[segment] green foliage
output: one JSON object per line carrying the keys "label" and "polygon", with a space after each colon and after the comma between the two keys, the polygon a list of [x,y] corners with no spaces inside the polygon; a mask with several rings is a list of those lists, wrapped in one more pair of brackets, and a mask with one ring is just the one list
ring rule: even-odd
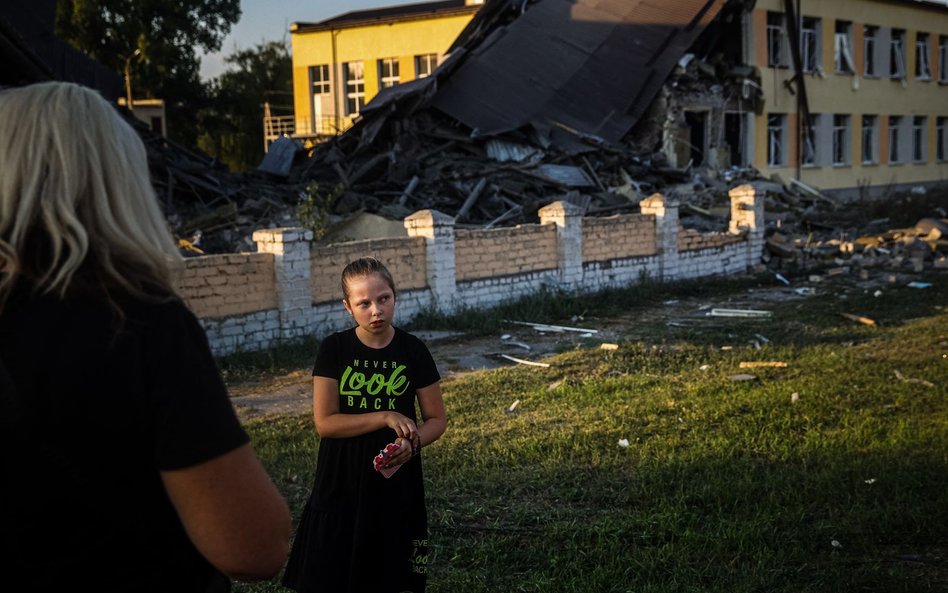
{"label": "green foliage", "polygon": [[[426,486],[433,546],[429,592],[478,593],[485,591],[775,593],[861,591],[944,591],[948,524],[948,363],[948,311],[942,302],[948,279],[942,274],[928,290],[889,286],[882,297],[859,289],[812,299],[769,302],[774,315],[765,324],[745,318],[714,322],[722,326],[651,333],[660,343],[627,338],[616,351],[577,349],[549,359],[550,368],[515,366],[461,376],[443,383],[449,426],[442,440],[424,451]],[[257,449],[298,516],[310,487],[318,444],[309,418],[258,418],[247,425]],[[756,382],[731,381],[743,360],[780,360],[788,367],[754,369]],[[879,325],[868,328],[838,315],[849,310],[874,315]],[[273,582],[236,587],[243,592],[286,591]],[[772,340],[761,348],[746,343],[744,337],[763,330]],[[610,299],[631,307],[633,301],[617,291]],[[748,294],[746,285],[737,285],[731,295],[740,299]],[[521,400],[515,413],[504,413],[513,400]],[[685,288],[701,296],[708,286]],[[718,344],[739,344],[726,351]]]}
{"label": "green foliage", "polygon": [[344,187],[340,184],[324,187],[315,182],[312,182],[305,187],[305,192],[297,209],[297,219],[301,226],[312,231],[315,240],[321,239],[328,232],[329,215],[337,201],[344,191]]}
{"label": "green foliage", "polygon": [[285,41],[260,43],[251,49],[237,52],[226,57],[227,71],[207,84],[207,94],[214,99],[199,113],[201,132],[197,140],[199,148],[217,157],[233,171],[249,170],[258,166],[264,155],[263,119],[265,102],[292,102],[292,61]]}
{"label": "green foliage", "polygon": [[[196,48],[215,52],[241,15],[239,0],[180,0],[172,2],[160,0],[57,0],[56,33],[78,49],[122,75],[128,60],[134,96],[165,99],[168,116],[168,133],[177,140],[193,145],[196,134],[193,115],[206,99],[198,74],[200,64]],[[129,59],[135,50],[140,50],[140,57]]]}

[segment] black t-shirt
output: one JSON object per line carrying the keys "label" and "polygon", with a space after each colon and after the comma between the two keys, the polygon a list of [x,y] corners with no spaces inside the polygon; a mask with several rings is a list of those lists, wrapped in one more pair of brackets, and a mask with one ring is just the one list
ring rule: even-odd
{"label": "black t-shirt", "polygon": [[17,450],[2,450],[4,472],[0,508],[5,550],[0,555],[5,583],[19,579],[18,590],[66,591],[84,585],[99,591],[204,591],[208,582],[222,579],[190,542],[163,488],[158,471],[186,468],[229,452],[249,440],[238,421],[200,325],[192,313],[178,301],[161,304],[123,303],[126,319],[118,332],[113,312],[105,304],[79,299],[64,302],[52,297],[27,297],[19,292],[6,304],[0,317],[0,356],[12,377],[27,418],[21,431],[7,431],[6,439],[26,440]]}

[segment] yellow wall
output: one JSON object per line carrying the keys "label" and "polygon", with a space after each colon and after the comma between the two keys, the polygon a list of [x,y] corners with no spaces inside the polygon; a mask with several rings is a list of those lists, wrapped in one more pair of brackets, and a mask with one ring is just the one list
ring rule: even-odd
{"label": "yellow wall", "polygon": [[[937,65],[939,35],[948,35],[948,10],[883,0],[800,0],[802,16],[821,18],[822,31],[822,62],[825,78],[806,74],[806,89],[810,111],[814,114],[846,114],[851,116],[851,165],[808,167],[800,168],[800,180],[824,189],[854,188],[861,184],[882,185],[948,180],[948,163],[935,161],[935,136],[936,116],[948,116],[948,85],[939,83]],[[793,68],[771,68],[766,65],[766,12],[784,12],[784,0],[758,0],[751,18],[755,48],[753,55],[761,72],[764,97],[764,114],[755,118],[755,164],[765,174],[777,173],[785,179],[798,178],[794,150],[787,167],[767,167],[767,113],[796,113],[797,98],[788,91],[784,83],[795,75]],[[906,29],[906,82],[888,78],[888,71],[876,78],[863,77],[864,65],[862,30],[864,24]],[[887,154],[882,151],[887,131],[884,118],[889,115],[928,116],[927,162],[919,164],[908,162],[892,165],[887,164]],[[835,73],[834,38],[836,20],[852,21],[853,58],[857,71],[855,75]],[[861,119],[863,114],[879,116],[880,165],[861,165]],[[917,32],[929,33],[932,80],[915,79],[915,41]],[[794,128],[787,126],[790,137],[795,138]]]}
{"label": "yellow wall", "polygon": [[[473,12],[466,14],[314,32],[295,32],[291,34],[293,69],[294,107],[298,132],[311,130],[312,104],[309,76],[309,66],[329,64],[332,87],[322,115],[333,115],[337,110],[342,128],[351,125],[351,119],[344,116],[345,95],[344,80],[341,75],[341,64],[353,61],[362,61],[364,65],[366,104],[378,92],[380,85],[377,60],[398,57],[400,81],[405,82],[415,78],[414,56],[433,53],[442,56],[473,16]],[[335,40],[335,59],[333,48]]]}

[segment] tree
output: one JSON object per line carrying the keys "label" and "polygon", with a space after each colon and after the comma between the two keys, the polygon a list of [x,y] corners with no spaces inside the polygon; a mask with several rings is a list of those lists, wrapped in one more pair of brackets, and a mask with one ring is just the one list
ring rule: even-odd
{"label": "tree", "polygon": [[292,103],[292,64],[286,41],[272,41],[259,44],[251,49],[240,51],[225,57],[225,62],[229,67],[225,72],[208,84],[207,94],[213,98],[201,113],[200,122],[201,132],[198,138],[198,146],[204,151],[216,156],[233,170],[243,170],[256,167],[263,156],[263,102]]}
{"label": "tree", "polygon": [[[147,97],[164,99],[168,113],[169,135],[180,141],[193,144],[196,133],[193,124],[188,126],[186,116],[202,105],[205,97],[199,74],[200,61],[196,53],[196,47],[211,52],[219,50],[221,43],[241,14],[238,0],[57,0],[56,26],[58,35],[91,57],[123,74],[128,60],[134,94],[137,98]],[[136,49],[141,54],[132,57]]]}

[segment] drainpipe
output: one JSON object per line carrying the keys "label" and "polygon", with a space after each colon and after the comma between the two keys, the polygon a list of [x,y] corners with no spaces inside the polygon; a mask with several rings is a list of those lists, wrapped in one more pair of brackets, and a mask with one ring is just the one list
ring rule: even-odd
{"label": "drainpipe", "polygon": [[335,29],[330,29],[332,52],[332,82],[334,111],[333,115],[335,127],[335,132],[338,132],[341,128],[340,114],[341,110],[339,90],[340,84],[342,77],[342,72],[337,63],[337,57],[336,34],[340,31]]}
{"label": "drainpipe", "polygon": [[[804,136],[802,132],[804,125],[809,126],[809,116],[805,122],[801,119],[803,110],[802,107],[802,101],[805,91],[803,88],[804,84],[802,67],[797,67],[797,74],[799,78],[800,88],[796,95],[797,124],[796,129],[796,134],[797,138],[796,145],[797,150],[796,161],[796,176],[798,181],[802,181],[802,161]],[[802,30],[802,21],[801,0],[797,0],[796,12],[798,44]],[[820,61],[822,64],[822,56],[819,56]],[[822,38],[822,30],[819,33]]]}

